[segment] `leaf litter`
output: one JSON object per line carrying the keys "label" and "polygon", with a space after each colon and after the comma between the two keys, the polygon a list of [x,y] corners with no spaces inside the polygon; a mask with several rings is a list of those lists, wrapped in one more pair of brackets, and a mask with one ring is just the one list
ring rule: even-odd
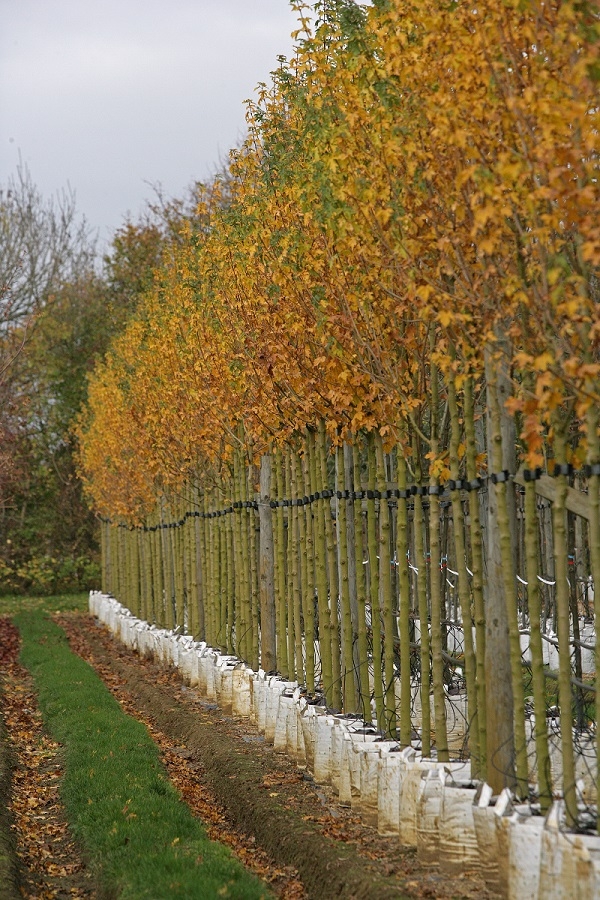
{"label": "leaf litter", "polygon": [[0,621],[0,679],[2,695],[2,713],[13,763],[11,791],[8,810],[14,835],[19,891],[22,897],[32,900],[89,900],[96,896],[92,880],[78,847],[70,834],[64,809],[58,792],[62,771],[60,745],[49,737],[44,729],[31,677],[18,662],[20,643],[18,631],[8,618],[2,617]]}

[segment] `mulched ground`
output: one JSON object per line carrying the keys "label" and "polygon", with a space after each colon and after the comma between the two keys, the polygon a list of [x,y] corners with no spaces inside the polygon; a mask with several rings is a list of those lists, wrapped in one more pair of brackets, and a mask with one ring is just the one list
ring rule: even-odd
{"label": "mulched ground", "polygon": [[177,671],[144,659],[116,641],[104,627],[85,615],[64,614],[55,618],[67,633],[72,649],[86,659],[96,670],[129,714],[145,722],[160,748],[171,777],[196,814],[208,821],[215,838],[226,842],[269,883],[279,896],[293,900],[300,897],[331,898],[397,898],[402,897],[477,900],[490,897],[477,873],[470,870],[455,878],[420,864],[413,849],[403,848],[396,839],[380,837],[375,829],[365,825],[349,810],[339,806],[330,788],[315,784],[308,775],[304,775],[286,755],[274,751],[247,720],[226,716],[183,683]]}

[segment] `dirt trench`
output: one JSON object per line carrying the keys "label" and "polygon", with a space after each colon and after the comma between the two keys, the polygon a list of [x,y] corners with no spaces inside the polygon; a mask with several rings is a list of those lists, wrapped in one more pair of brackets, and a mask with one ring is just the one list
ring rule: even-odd
{"label": "dirt trench", "polygon": [[274,751],[247,720],[227,716],[183,683],[177,671],[141,657],[115,640],[109,632],[89,616],[66,614],[55,617],[68,636],[72,649],[89,662],[128,712],[146,723],[162,751],[163,759],[177,787],[195,812],[215,827],[214,837],[227,842],[270,883],[278,896],[292,900],[303,897],[327,900],[334,898],[381,900],[404,897],[467,900],[490,897],[476,871],[465,871],[460,877],[449,877],[437,867],[423,867],[413,849],[402,847],[396,839],[380,837],[375,829],[364,825],[351,811],[339,805],[330,788],[316,784],[285,755]]}

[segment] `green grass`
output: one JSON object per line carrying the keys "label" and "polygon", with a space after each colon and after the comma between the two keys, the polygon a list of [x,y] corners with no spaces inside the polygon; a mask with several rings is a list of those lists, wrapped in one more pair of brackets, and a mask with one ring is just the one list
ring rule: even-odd
{"label": "green grass", "polygon": [[49,612],[74,611],[87,612],[89,607],[89,592],[83,593],[46,596],[0,595],[0,616],[13,616],[22,611],[38,609],[43,609]]}
{"label": "green grass", "polygon": [[174,898],[255,898],[271,896],[265,886],[240,865],[225,846],[209,840],[202,825],[195,820],[172,786],[160,762],[158,752],[143,725],[125,714],[92,669],[69,649],[64,633],[37,607],[29,605],[14,617],[23,640],[21,660],[34,676],[43,717],[51,734],[63,745],[65,770],[62,795],[74,835],[79,839],[106,896],[128,900]]}

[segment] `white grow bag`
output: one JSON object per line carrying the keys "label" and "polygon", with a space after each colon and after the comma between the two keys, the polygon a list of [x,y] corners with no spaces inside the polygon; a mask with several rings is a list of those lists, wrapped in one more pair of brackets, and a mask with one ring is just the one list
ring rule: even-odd
{"label": "white grow bag", "polygon": [[547,817],[541,840],[541,852],[538,900],[597,900],[600,896],[600,836],[589,834],[576,834],[565,831],[564,801],[560,800],[554,803]]}
{"label": "white grow bag", "polygon": [[449,777],[442,792],[439,823],[440,845],[440,863],[443,869],[453,874],[459,873],[465,869],[473,867],[477,864],[479,856],[473,814],[473,805],[476,789],[472,784],[457,784]]}
{"label": "white grow bag", "polygon": [[[382,757],[388,755],[390,751],[399,749],[396,741],[380,741],[359,744],[359,769],[360,779],[358,796],[352,799],[352,808],[356,810],[367,824],[377,827],[378,823],[378,793],[379,773]],[[355,736],[352,740],[354,749],[357,745]]]}
{"label": "white grow bag", "polygon": [[446,773],[438,767],[433,768],[422,771],[417,804],[417,853],[419,861],[427,865],[439,863],[440,833],[439,824],[442,796],[445,787]]}
{"label": "white grow bag", "polygon": [[[384,836],[399,835],[400,827],[400,817],[399,800],[402,775],[406,765],[406,761],[402,751],[384,754],[380,762],[378,784],[378,816],[377,825],[378,833]],[[409,747],[413,755],[414,751]]]}

